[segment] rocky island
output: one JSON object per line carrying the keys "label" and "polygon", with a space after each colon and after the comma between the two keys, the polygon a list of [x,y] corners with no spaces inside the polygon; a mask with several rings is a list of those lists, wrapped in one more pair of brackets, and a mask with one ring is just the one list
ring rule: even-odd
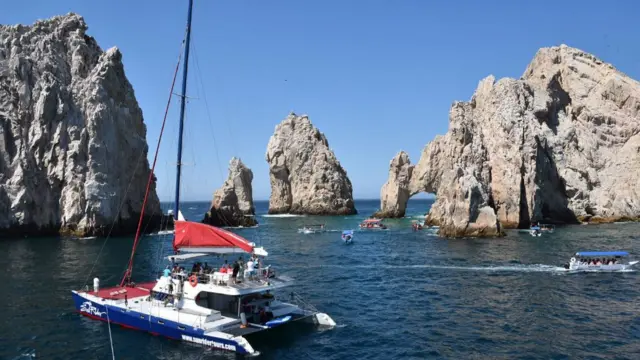
{"label": "rocky island", "polygon": [[243,164],[241,160],[234,157],[229,164],[229,172],[228,177],[220,189],[215,191],[210,211],[206,213],[203,222],[215,226],[231,226],[235,227],[239,226],[248,227],[258,225],[255,216],[255,209],[252,196],[252,186],[253,174],[251,170]]}
{"label": "rocky island", "polygon": [[[499,236],[504,228],[528,227],[532,221],[555,223],[604,222],[640,219],[640,83],[592,55],[580,50],[563,45],[539,50],[520,79],[496,79],[490,76],[481,81],[470,101],[453,103],[450,111],[448,132],[443,136],[438,136],[424,148],[420,160],[413,170],[408,188],[409,195],[424,192],[436,193],[437,198],[426,219],[426,224],[439,225],[442,236]],[[398,200],[382,202],[382,210],[397,214],[402,213],[403,196],[393,196],[393,188],[382,198]]]}
{"label": "rocky island", "polygon": [[354,204],[352,194],[352,185],[346,173],[330,148],[325,135],[315,128],[306,115],[300,116],[292,113],[277,126],[268,144],[266,156],[270,171],[271,194],[269,204],[269,214],[283,213],[321,215],[345,215],[357,213]]}
{"label": "rocky island", "polygon": [[[130,233],[135,231],[150,171],[147,159],[146,127],[132,87],[125,75],[120,51],[115,47],[103,52],[94,39],[86,34],[87,26],[82,18],[74,13],[37,22],[31,26],[0,26],[0,226],[2,235],[72,233],[77,235],[106,234],[114,223],[114,233]],[[148,221],[162,214],[154,184],[147,205]]]}
{"label": "rocky island", "polygon": [[405,152],[401,150],[390,162],[389,176],[388,180],[382,187],[380,196],[381,202],[381,210],[375,213],[372,217],[381,218],[397,218],[404,217],[408,199],[410,198],[410,183],[414,167],[410,162],[409,155]]}

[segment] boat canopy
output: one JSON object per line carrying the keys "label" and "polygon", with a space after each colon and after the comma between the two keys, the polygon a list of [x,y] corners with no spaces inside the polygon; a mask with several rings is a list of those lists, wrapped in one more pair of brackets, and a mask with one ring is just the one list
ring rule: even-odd
{"label": "boat canopy", "polygon": [[344,230],[342,233],[342,235],[353,235],[353,230]]}
{"label": "boat canopy", "polygon": [[530,230],[540,230],[540,227],[538,226],[532,226],[531,225]]}
{"label": "boat canopy", "polygon": [[267,252],[262,248],[256,247],[255,244],[229,231],[202,223],[179,220],[175,220],[175,234],[173,244],[174,251],[186,252],[228,254],[231,253],[254,253],[261,256],[267,256]]}
{"label": "boat canopy", "polygon": [[577,251],[576,256],[587,256],[591,257],[598,256],[605,256],[603,257],[610,256],[620,256],[625,257],[623,256],[627,256],[630,254],[628,252],[620,251],[612,251],[610,252],[578,252]]}
{"label": "boat canopy", "polygon": [[378,223],[382,221],[382,219],[366,219],[362,222],[365,223]]}

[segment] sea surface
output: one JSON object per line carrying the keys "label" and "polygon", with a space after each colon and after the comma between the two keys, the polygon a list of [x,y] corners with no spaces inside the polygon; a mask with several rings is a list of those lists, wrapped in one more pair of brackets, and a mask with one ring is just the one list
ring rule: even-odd
{"label": "sea surface", "polygon": [[[537,238],[515,231],[500,239],[441,239],[431,231],[412,232],[410,222],[422,218],[432,204],[430,200],[410,200],[407,218],[387,221],[390,231],[356,232],[353,245],[344,245],[340,239],[340,230],[351,229],[380,206],[377,200],[355,201],[360,215],[332,217],[287,217],[266,215],[267,202],[256,203],[260,227],[234,230],[269,250],[268,262],[298,281],[293,289],[339,324],[331,330],[288,331],[275,338],[252,343],[263,359],[640,359],[640,274],[636,272],[566,274],[561,267],[576,250],[629,250],[640,260],[640,223],[558,227],[555,233]],[[70,290],[83,288],[97,273],[103,287],[119,282],[129,257],[133,238],[90,239],[22,238],[0,242],[0,359],[111,359],[108,325],[75,314]],[[238,355],[198,347],[132,330],[111,326],[116,359],[236,359]],[[135,257],[134,280],[151,280],[166,264],[162,258],[170,253],[170,236],[147,236],[142,241]],[[209,205],[205,203],[184,203],[182,209],[187,219],[200,220]],[[322,234],[299,235],[296,230],[304,224],[320,222],[332,231]]]}

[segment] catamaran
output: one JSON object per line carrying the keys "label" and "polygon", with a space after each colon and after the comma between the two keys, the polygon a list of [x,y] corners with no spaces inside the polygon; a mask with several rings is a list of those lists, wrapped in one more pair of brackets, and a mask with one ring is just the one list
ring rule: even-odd
{"label": "catamaran", "polygon": [[623,251],[599,252],[591,251],[593,252],[578,252],[570,259],[569,263],[565,264],[564,268],[571,271],[614,271],[629,270],[640,261],[631,261],[626,264],[624,264],[622,259],[628,257],[630,253]]}
{"label": "catamaran", "polygon": [[[293,279],[279,274],[270,266],[264,266],[263,262],[268,254],[265,249],[229,231],[201,223],[187,221],[179,210],[182,140],[193,0],[189,0],[187,27],[185,42],[181,99],[175,198],[175,209],[168,214],[175,216],[173,248],[176,253],[167,257],[171,264],[156,281],[135,284],[132,280],[132,275],[135,252],[141,236],[142,222],[162,136],[166,120],[165,116],[147,186],[137,231],[127,269],[118,286],[101,289],[98,277],[94,278],[93,291],[86,287],[82,290],[73,290],[72,295],[76,310],[87,317],[175,339],[219,349],[252,355],[260,354],[248,341],[252,335],[297,322],[309,322],[320,326],[331,327],[336,325],[332,318],[307,304],[293,293],[289,302],[283,301],[275,296],[273,292],[294,285]],[[177,263],[209,256],[244,255],[248,257],[245,270],[241,270],[240,259],[230,268],[224,265],[217,271],[195,264],[189,274]],[[178,71],[177,66],[174,81]]]}

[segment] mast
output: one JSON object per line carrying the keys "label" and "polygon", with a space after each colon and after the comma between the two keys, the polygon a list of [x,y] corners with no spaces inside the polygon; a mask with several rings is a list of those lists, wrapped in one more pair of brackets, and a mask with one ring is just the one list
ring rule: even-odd
{"label": "mast", "polygon": [[[128,265],[120,284],[121,287],[126,285],[131,284],[131,278],[133,266],[134,256],[140,239],[146,205],[148,198],[151,186],[155,178],[154,173],[160,146],[165,127],[174,88],[179,70],[181,58],[179,56],[176,66],[167,103],[161,128],[152,165],[150,170],[143,202],[140,214],[134,242]],[[180,131],[178,159],[178,182],[176,188],[176,215],[178,206],[179,194],[180,165],[182,142],[182,137],[184,109],[184,97],[186,90],[186,82],[187,64],[185,63],[183,78],[181,113],[180,120]],[[186,44],[185,51],[185,55],[188,60],[188,48],[191,25],[191,16],[192,0],[190,0],[189,5],[187,35],[184,43]]]}
{"label": "mast", "polygon": [[178,218],[180,195],[181,169],[182,149],[184,115],[186,100],[186,95],[187,79],[189,59],[190,38],[191,30],[193,0],[189,0],[186,37],[184,55],[184,61],[182,85],[181,95],[180,114],[178,137],[177,165],[176,178],[175,198],[174,215],[174,220]]}

